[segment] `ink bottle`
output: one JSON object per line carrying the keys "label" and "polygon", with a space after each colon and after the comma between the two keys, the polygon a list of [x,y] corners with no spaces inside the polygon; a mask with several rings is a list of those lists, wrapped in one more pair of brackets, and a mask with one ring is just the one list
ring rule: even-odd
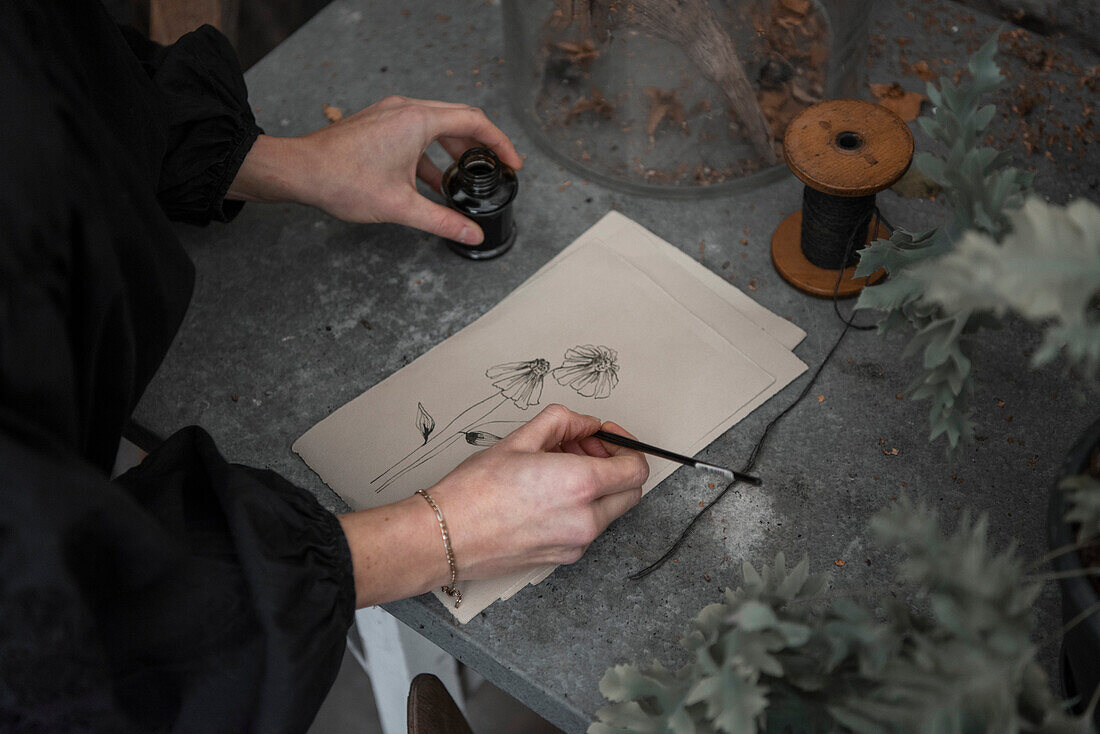
{"label": "ink bottle", "polygon": [[454,252],[471,259],[486,259],[498,256],[510,249],[516,238],[516,228],[513,220],[512,205],[518,190],[518,183],[515,171],[501,161],[492,150],[478,147],[467,150],[443,175],[442,189],[447,205],[477,223],[485,234],[483,242],[475,246],[447,239],[446,243]]}

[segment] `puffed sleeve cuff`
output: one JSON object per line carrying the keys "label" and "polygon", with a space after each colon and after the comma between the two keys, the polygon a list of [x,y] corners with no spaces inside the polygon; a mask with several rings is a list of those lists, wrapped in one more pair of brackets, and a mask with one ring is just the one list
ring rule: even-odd
{"label": "puffed sleeve cuff", "polygon": [[[229,695],[254,697],[247,705],[238,700],[232,707],[251,712],[250,725],[223,722],[225,731],[305,732],[337,674],[345,645],[345,635],[354,618],[355,594],[350,551],[340,522],[308,493],[271,471],[226,463],[205,431],[192,426],[177,432],[138,466],[117,480],[178,544],[191,549],[191,561],[203,583],[196,589],[181,581],[182,592],[172,601],[190,610],[187,629],[172,629],[169,633],[184,641],[218,629],[231,640],[209,657],[233,683]],[[201,719],[228,702],[207,690],[211,697],[196,696],[186,708]],[[186,712],[175,719],[179,730],[200,731],[202,727],[189,728]],[[187,665],[199,665],[194,654],[179,652]],[[166,649],[163,640],[149,640],[149,649]],[[217,689],[219,681],[206,680],[201,689]]]}
{"label": "puffed sleeve cuff", "polygon": [[162,94],[167,115],[167,150],[163,161],[158,189],[158,201],[171,219],[201,225],[213,220],[229,221],[241,210],[243,202],[226,201],[225,197],[253,143],[263,131],[256,123],[248,102],[247,91],[236,54],[226,38],[211,26],[206,25],[180,38],[175,44],[158,49],[145,65]]}

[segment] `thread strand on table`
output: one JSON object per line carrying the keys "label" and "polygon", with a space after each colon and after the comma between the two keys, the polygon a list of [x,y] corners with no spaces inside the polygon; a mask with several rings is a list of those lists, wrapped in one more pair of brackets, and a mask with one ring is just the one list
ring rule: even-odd
{"label": "thread strand on table", "polygon": [[[850,329],[865,330],[873,329],[875,325],[862,325],[854,324],[854,313],[846,319],[840,312],[838,293],[844,272],[842,268],[838,272],[833,294],[834,312],[844,325],[838,337],[798,396],[768,423],[753,448],[740,473],[748,474],[752,472],[760,452],[773,428],[805,398],[830,360],[837,350]],[[661,557],[644,568],[628,577],[632,581],[641,580],[660,568],[677,552],[697,523],[714,506],[739,482],[735,479],[731,482],[705,506],[695,514],[677,538]],[[853,255],[855,243],[862,229],[854,224],[841,224],[849,234],[844,246],[844,259],[840,262],[847,262]],[[872,205],[873,223],[876,231],[882,218],[872,196]]]}

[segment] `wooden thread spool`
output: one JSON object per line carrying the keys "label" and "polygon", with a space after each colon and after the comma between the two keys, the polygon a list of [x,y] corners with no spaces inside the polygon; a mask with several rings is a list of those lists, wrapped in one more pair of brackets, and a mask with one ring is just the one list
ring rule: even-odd
{"label": "wooden thread spool", "polygon": [[[826,101],[807,108],[797,115],[787,127],[784,137],[784,157],[789,168],[811,191],[804,191],[804,202],[816,204],[811,217],[820,217],[818,209],[829,209],[829,197],[843,197],[845,201],[833,201],[835,211],[863,211],[864,205],[855,197],[869,197],[864,204],[872,208],[874,195],[894,184],[909,169],[914,149],[913,137],[906,123],[888,109],[862,100],[843,99]],[[875,283],[886,274],[881,270],[867,277],[854,278],[855,264],[845,262],[838,289],[837,278],[851,232],[865,221],[859,218],[845,226],[829,221],[812,221],[808,230],[803,223],[803,211],[799,210],[785,218],[772,235],[772,260],[779,274],[801,292],[820,297],[853,297],[869,282]],[[841,229],[828,247],[840,249],[831,256],[837,267],[824,267],[812,261],[802,235],[820,231],[825,224]],[[890,236],[886,227],[876,217],[866,223],[867,234],[855,243],[853,252],[872,240]],[[815,234],[813,258],[822,264],[820,237]]]}

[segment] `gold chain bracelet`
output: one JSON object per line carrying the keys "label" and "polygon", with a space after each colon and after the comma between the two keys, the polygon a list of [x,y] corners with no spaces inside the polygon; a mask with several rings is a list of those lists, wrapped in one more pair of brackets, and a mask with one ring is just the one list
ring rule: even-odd
{"label": "gold chain bracelet", "polygon": [[433,510],[439,525],[442,535],[447,560],[450,568],[451,578],[451,583],[440,588],[448,596],[455,598],[455,609],[460,606],[462,599],[461,591],[456,587],[457,571],[454,555],[447,526],[441,511],[430,495],[425,490],[421,489],[415,492],[422,496]]}

